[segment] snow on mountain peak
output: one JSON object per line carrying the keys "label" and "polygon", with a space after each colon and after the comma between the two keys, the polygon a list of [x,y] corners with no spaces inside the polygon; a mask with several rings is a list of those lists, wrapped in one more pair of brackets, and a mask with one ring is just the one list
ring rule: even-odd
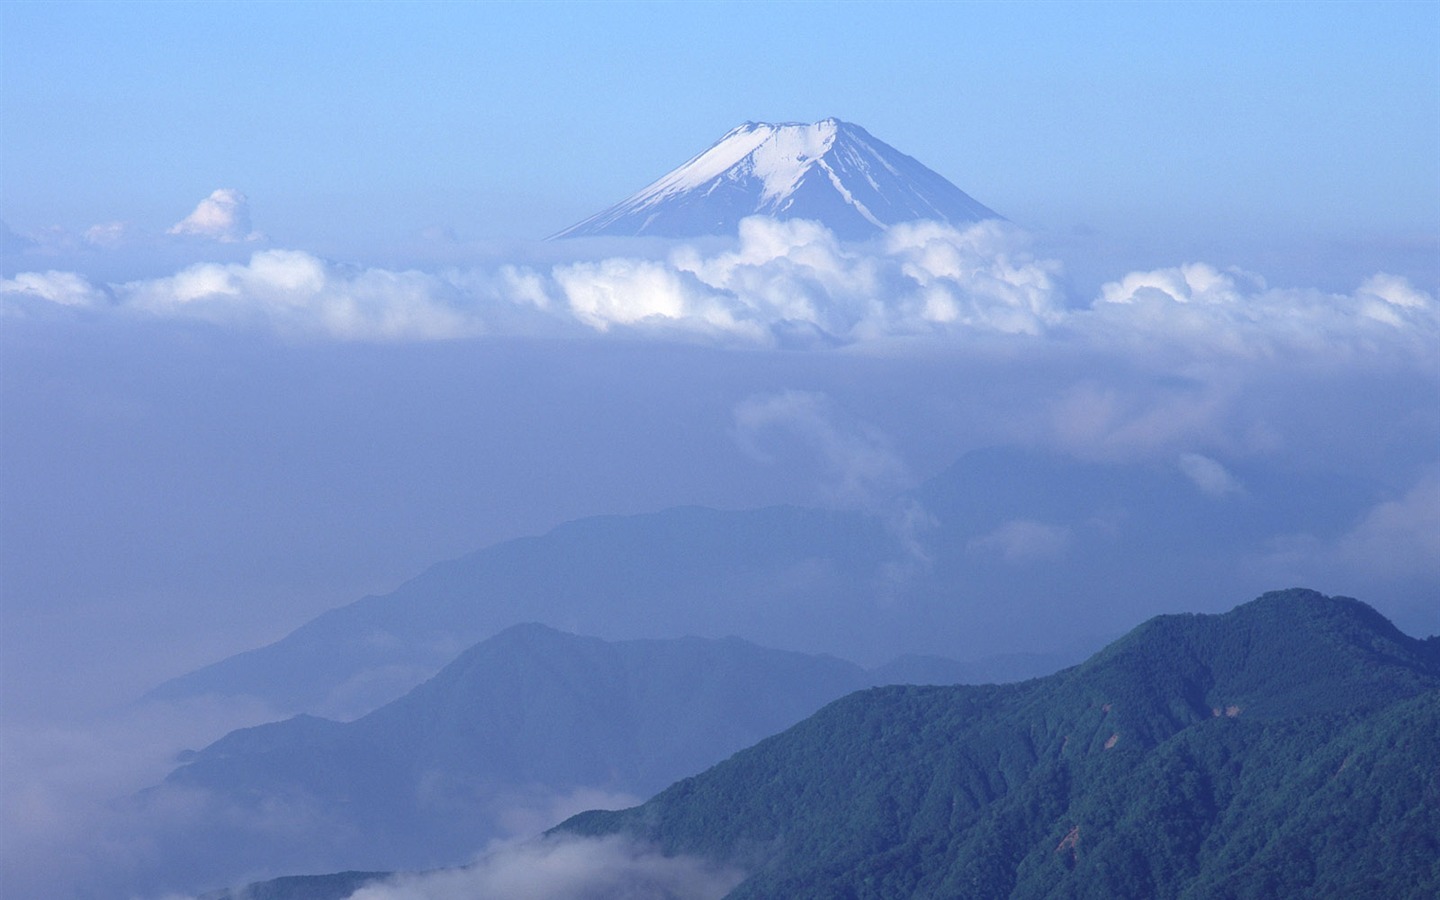
{"label": "snow on mountain peak", "polygon": [[818,220],[843,238],[867,238],[889,224],[929,218],[959,225],[999,216],[933,171],[877,139],[857,125],[829,118],[813,123],[746,122],[729,131],[712,146],[621,203],[553,236],[557,238],[604,235],[647,235],[674,237],[734,233],[741,218],[754,214]]}

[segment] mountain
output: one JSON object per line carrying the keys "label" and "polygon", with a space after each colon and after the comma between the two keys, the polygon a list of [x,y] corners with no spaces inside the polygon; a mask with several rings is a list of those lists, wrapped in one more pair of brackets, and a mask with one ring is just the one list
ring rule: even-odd
{"label": "mountain", "polygon": [[889,225],[916,220],[937,220],[959,226],[999,216],[926,166],[877,139],[857,125],[831,118],[811,124],[747,122],[731,130],[705,151],[627,199],[553,236],[559,238],[609,235],[675,237],[734,234],[741,219],[753,215],[817,220],[843,239],[869,238]]}
{"label": "mountain", "polygon": [[[1240,488],[1218,496],[1200,489],[1175,467],[1079,461],[1058,455],[999,448],[969,453],[915,490],[869,511],[782,507],[734,511],[687,507],[640,515],[600,517],[571,522],[543,535],[507,541],[434,566],[386,595],[367,597],[321,615],[284,638],[168,682],[151,693],[154,699],[245,695],[262,699],[283,715],[301,712],[352,719],[404,694],[474,644],[517,622],[535,621],[611,640],[691,634],[712,637],[736,635],[761,645],[834,655],[872,666],[906,654],[977,660],[956,677],[927,676],[924,680],[1005,681],[1045,674],[1082,659],[1111,637],[1165,608],[1207,609],[1216,595],[1245,596],[1266,587],[1265,575],[1252,562],[1259,549],[1287,535],[1342,535],[1373,501],[1373,486],[1279,469],[1233,467]],[[1166,561],[1164,565],[1136,565],[1137,558]]]}
{"label": "mountain", "polygon": [[1163,616],[1147,622],[1079,667],[1018,685],[878,688],[847,696],[793,728],[675,785],[633,810],[583,813],[556,830],[575,835],[623,834],[656,844],[667,854],[686,854],[742,868],[749,874],[730,898],[1055,897],[1431,897],[1440,892],[1440,638],[1412,639],[1360,601],[1295,590],[1271,593],[1222,615]]}
{"label": "mountain", "polygon": [[236,655],[160,686],[148,696],[159,701],[210,694],[259,697],[281,712],[307,712],[350,719],[397,697],[430,676],[466,648],[520,621],[538,621],[611,639],[699,634],[708,636],[812,633],[812,646],[829,644],[842,623],[824,620],[817,604],[822,596],[841,602],[873,589],[874,573],[893,548],[881,522],[859,514],[788,507],[732,512],[686,506],[643,516],[604,516],[567,523],[542,536],[507,541],[435,566],[385,596],[370,596],[321,615],[274,644]]}
{"label": "mountain", "polygon": [[287,876],[251,884],[237,890],[221,889],[200,894],[195,900],[345,900],[361,888],[389,877],[390,873],[349,871],[334,874],[307,876]]}
{"label": "mountain", "polygon": [[[472,648],[408,694],[351,723],[304,716],[234,732],[196,753],[139,801],[144,822],[157,810],[184,809],[157,843],[166,857],[155,865],[173,879],[184,873],[189,882],[155,885],[166,889],[215,884],[264,872],[423,867],[460,864],[496,837],[536,831],[607,796],[631,803],[793,724],[841,695],[887,680],[894,670],[871,672],[836,658],[765,649],[736,638],[603,641],[531,624],[514,626]],[[952,662],[932,660],[903,666],[921,676],[958,674]]]}

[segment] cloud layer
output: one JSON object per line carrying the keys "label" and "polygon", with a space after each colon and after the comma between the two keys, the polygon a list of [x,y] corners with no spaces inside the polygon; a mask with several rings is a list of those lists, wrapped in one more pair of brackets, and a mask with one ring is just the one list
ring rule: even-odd
{"label": "cloud layer", "polygon": [[[753,218],[743,222],[736,242],[720,250],[676,243],[660,258],[637,256],[425,272],[340,265],[297,250],[264,249],[242,263],[197,263],[166,277],[99,285],[72,271],[24,272],[0,284],[9,313],[23,314],[37,302],[139,315],[192,318],[321,339],[382,341],[462,338],[485,334],[530,334],[647,336],[741,346],[824,347],[921,336],[1018,339],[1044,337],[1151,353],[1263,358],[1299,353],[1424,357],[1440,337],[1440,304],[1401,278],[1379,273],[1347,295],[1268,286],[1257,276],[1198,263],[1125,275],[1105,285],[1096,299],[1076,308],[1061,286],[1059,263],[1032,257],[1024,232],[992,221],[961,230],[926,222],[895,226],[873,242],[843,243],[817,223]],[[218,190],[172,231],[232,241],[250,238],[241,194]]]}

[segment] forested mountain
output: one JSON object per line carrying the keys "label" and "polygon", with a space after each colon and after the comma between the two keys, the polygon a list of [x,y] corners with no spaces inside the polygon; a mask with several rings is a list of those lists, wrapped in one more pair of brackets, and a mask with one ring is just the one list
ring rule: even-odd
{"label": "forested mountain", "polygon": [[847,696],[807,720],[628,811],[583,813],[558,829],[574,835],[625,834],[656,843],[667,853],[694,855],[740,867],[749,875],[729,896],[734,898],[1075,897],[1427,897],[1440,895],[1440,638],[1411,639],[1359,601],[1296,590],[1267,594],[1224,615],[1164,616],[1147,622],[1079,667],[1016,686],[881,687]]}

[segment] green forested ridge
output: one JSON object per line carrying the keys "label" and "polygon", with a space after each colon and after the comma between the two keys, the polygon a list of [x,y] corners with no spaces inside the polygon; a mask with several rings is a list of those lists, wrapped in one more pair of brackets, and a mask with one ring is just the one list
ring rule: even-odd
{"label": "green forested ridge", "polygon": [[741,865],[751,873],[732,897],[1440,897],[1440,641],[1411,639],[1359,601],[1294,590],[1270,594],[1221,616],[1183,615],[1153,619],[1080,666],[1047,678],[1009,686],[876,688],[836,701],[809,719],[628,811],[584,813],[561,828],[586,835],[623,831],[658,843],[669,853],[692,853]]}

